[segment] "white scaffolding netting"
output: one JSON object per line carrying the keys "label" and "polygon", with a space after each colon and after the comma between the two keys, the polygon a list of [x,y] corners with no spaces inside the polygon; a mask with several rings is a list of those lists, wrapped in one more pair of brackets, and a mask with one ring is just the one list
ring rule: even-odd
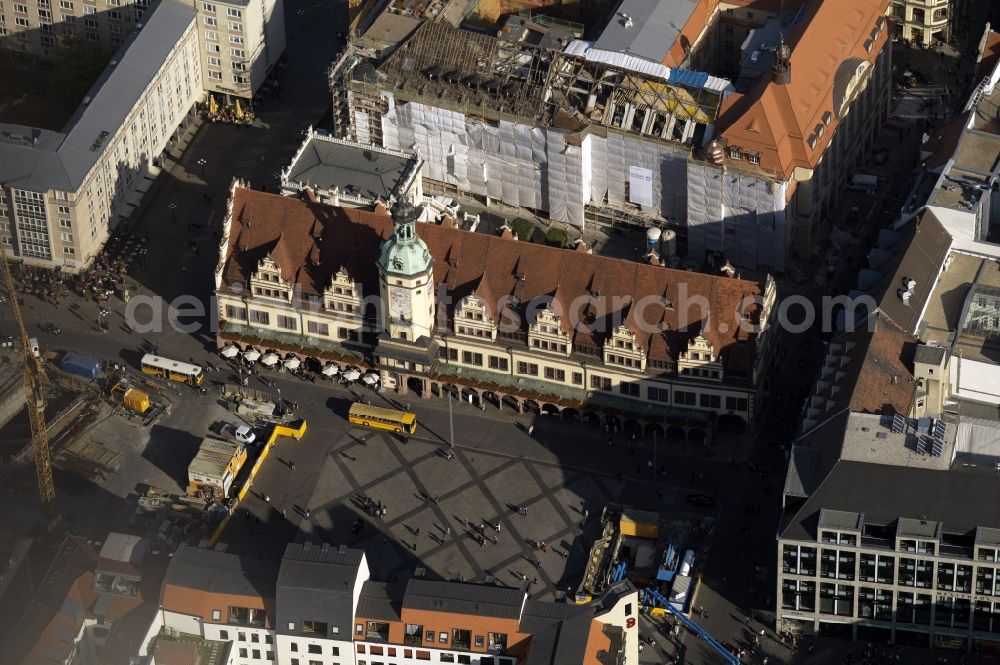
{"label": "white scaffolding netting", "polygon": [[368,144],[371,142],[370,135],[370,129],[369,124],[370,118],[368,113],[363,111],[357,111],[355,120],[356,136],[357,142],[363,144]]}
{"label": "white scaffolding netting", "polygon": [[766,266],[779,271],[784,270],[787,240],[784,210],[784,188],[750,176],[730,172],[724,174],[710,165],[691,162],[688,166],[688,251],[693,258],[702,259],[707,251],[722,251],[733,264],[755,267]]}
{"label": "white scaffolding netting", "polygon": [[606,138],[595,135],[585,136],[580,145],[574,145],[568,133],[556,128],[542,128],[501,120],[496,125],[466,117],[459,112],[412,103],[392,104],[381,120],[384,147],[407,152],[417,152],[424,161],[424,177],[455,186],[461,191],[497,199],[508,205],[548,212],[550,219],[583,227],[585,206],[589,203],[622,207],[628,206],[627,185],[630,165],[648,169],[652,175],[653,205],[642,205],[643,212],[651,217],[682,222],[687,211],[686,150],[613,131]]}

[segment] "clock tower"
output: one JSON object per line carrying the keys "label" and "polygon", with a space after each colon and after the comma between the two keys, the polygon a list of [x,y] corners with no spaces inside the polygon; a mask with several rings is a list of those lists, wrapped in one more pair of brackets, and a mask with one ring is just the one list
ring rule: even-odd
{"label": "clock tower", "polygon": [[392,236],[382,243],[378,262],[380,283],[382,329],[391,339],[412,342],[424,337],[432,339],[435,312],[434,303],[433,261],[426,245],[416,233],[417,212],[409,198],[403,196],[391,210],[394,223]]}
{"label": "clock tower", "polygon": [[425,385],[423,376],[431,367],[437,358],[438,344],[434,339],[435,305],[435,286],[433,276],[433,260],[426,245],[416,232],[417,213],[410,199],[404,195],[391,210],[394,224],[392,235],[381,244],[378,264],[381,304],[381,328],[374,352],[377,362],[380,366],[383,385],[405,393],[408,381],[418,381]]}

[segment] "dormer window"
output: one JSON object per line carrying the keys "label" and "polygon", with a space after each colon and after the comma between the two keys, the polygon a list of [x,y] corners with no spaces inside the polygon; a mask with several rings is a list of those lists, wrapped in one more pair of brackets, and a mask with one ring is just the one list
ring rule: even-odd
{"label": "dormer window", "polygon": [[806,141],[811,149],[815,149],[817,145],[817,138],[815,134],[810,134]]}
{"label": "dormer window", "polygon": [[822,117],[822,121],[824,125],[829,126],[832,120],[832,111],[825,111]]}
{"label": "dormer window", "polygon": [[731,159],[739,160],[742,159],[742,152],[739,146],[731,146],[729,149],[729,155]]}
{"label": "dormer window", "polygon": [[817,138],[821,138],[824,135],[825,131],[825,125],[821,124],[817,124],[815,128],[815,133],[816,131]]}
{"label": "dormer window", "polygon": [[760,157],[761,157],[760,153],[752,152],[747,152],[747,160],[750,164],[759,165],[760,163]]}

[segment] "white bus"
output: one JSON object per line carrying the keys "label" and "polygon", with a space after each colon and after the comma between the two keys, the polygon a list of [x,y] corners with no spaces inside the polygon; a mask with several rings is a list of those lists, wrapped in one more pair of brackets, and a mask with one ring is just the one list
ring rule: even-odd
{"label": "white bus", "polygon": [[145,354],[141,360],[141,372],[196,386],[200,386],[204,379],[204,373],[201,367],[194,365],[160,357],[150,354]]}

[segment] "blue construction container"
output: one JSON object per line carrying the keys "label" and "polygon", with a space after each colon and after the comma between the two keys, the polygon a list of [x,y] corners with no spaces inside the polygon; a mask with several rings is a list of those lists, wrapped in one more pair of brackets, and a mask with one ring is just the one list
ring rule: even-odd
{"label": "blue construction container", "polygon": [[67,352],[61,357],[59,365],[61,370],[64,372],[81,376],[91,379],[97,378],[101,371],[101,362],[97,359],[72,352]]}

